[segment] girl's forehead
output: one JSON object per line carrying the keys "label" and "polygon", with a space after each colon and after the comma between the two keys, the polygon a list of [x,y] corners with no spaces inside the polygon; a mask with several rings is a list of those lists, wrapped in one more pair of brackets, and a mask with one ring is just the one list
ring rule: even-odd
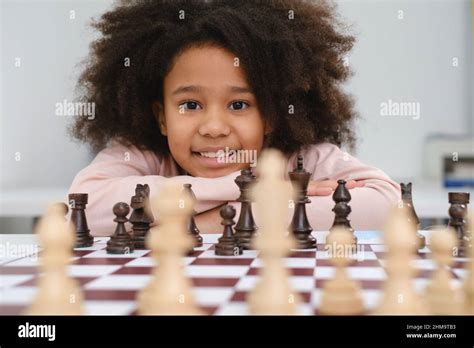
{"label": "girl's forehead", "polygon": [[[247,78],[238,58],[231,52],[223,48],[211,46],[205,46],[203,47],[192,47],[185,50],[175,58],[173,66],[165,78],[165,88],[177,85],[183,85],[198,86],[205,90],[206,86],[231,87],[248,88]],[[238,88],[233,88],[236,92]]]}

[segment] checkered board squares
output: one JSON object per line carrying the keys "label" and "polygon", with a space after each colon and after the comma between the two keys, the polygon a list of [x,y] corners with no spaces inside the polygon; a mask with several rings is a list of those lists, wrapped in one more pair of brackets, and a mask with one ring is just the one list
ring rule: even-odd
{"label": "checkered board squares", "polygon": [[[139,292],[150,280],[154,265],[154,261],[148,250],[138,250],[126,255],[108,255],[105,250],[107,238],[97,238],[93,246],[76,250],[67,272],[79,282],[85,298],[84,309],[87,315],[131,315],[137,313],[136,298]],[[257,251],[249,250],[238,256],[217,256],[214,252],[214,245],[220,234],[203,235],[204,245],[182,259],[185,274],[189,277],[193,285],[193,294],[198,305],[208,314],[221,315],[245,315],[250,313],[245,299],[258,280],[262,264]],[[300,314],[318,314],[322,290],[325,282],[334,275],[334,267],[330,264],[329,254],[323,249],[327,232],[314,232],[318,244],[316,249],[302,250],[294,250],[282,261],[289,271],[289,281],[294,291],[300,295],[301,303],[297,309]],[[350,277],[358,281],[362,288],[362,296],[365,308],[368,313],[377,305],[381,295],[381,288],[387,277],[384,267],[387,250],[382,243],[380,231],[357,231],[359,245],[347,269]],[[0,265],[0,314],[21,314],[31,302],[37,290],[36,286],[39,275],[39,255],[29,255],[24,257],[11,259]],[[423,292],[429,278],[436,266],[430,257],[430,251],[427,246],[412,263],[418,272],[414,285],[418,291]],[[452,270],[453,284],[459,286],[466,275],[464,268],[465,258],[455,258]]]}

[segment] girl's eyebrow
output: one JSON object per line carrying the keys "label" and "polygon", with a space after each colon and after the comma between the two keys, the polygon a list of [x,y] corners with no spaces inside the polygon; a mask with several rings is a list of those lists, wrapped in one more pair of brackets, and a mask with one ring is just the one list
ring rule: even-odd
{"label": "girl's eyebrow", "polygon": [[[195,85],[188,85],[184,86],[180,86],[173,91],[172,93],[173,97],[175,95],[182,94],[190,92],[201,92],[201,91],[206,89],[207,88],[201,86]],[[231,92],[238,93],[246,93],[253,94],[253,93],[250,88],[246,87],[238,86],[229,86],[228,88]]]}

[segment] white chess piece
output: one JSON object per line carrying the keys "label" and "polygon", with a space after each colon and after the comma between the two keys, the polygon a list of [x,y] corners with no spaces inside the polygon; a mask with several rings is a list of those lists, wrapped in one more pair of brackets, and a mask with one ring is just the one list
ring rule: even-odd
{"label": "white chess piece", "polygon": [[453,252],[455,256],[458,243],[455,231],[451,228],[435,229],[432,232],[429,245],[432,252],[431,254],[437,265],[437,269],[433,271],[433,274],[426,288],[426,298],[429,308],[430,313],[436,315],[448,315],[461,314],[462,308],[462,292],[452,284],[453,277],[449,268],[453,262]]}
{"label": "white chess piece", "polygon": [[409,218],[409,214],[405,206],[394,206],[389,216],[386,227],[384,231],[384,242],[388,248],[388,255],[385,269],[388,274],[388,278],[383,286],[381,300],[374,314],[404,315],[417,314],[426,314],[427,310],[419,295],[415,291],[413,285],[413,277],[416,272],[412,264],[417,247],[415,234],[413,232],[413,223]]}
{"label": "white chess piece", "polygon": [[77,282],[68,276],[67,267],[73,255],[72,251],[75,243],[75,236],[74,231],[70,225],[66,223],[62,211],[62,207],[57,204],[52,204],[48,208],[46,213],[39,222],[36,229],[40,242],[40,244],[43,249],[40,259],[40,269],[44,274],[39,277],[38,284],[38,290],[32,304],[27,310],[26,314],[31,315],[78,315],[83,313],[82,305],[83,297]]}
{"label": "white chess piece", "polygon": [[325,282],[322,291],[320,313],[327,315],[358,315],[363,314],[364,309],[362,299],[360,285],[349,277],[345,268],[352,262],[351,256],[354,251],[353,244],[353,235],[348,229],[342,226],[339,226],[334,228],[328,236],[326,242],[326,250],[330,255],[331,264],[335,267],[335,274],[333,278]]}
{"label": "white chess piece", "polygon": [[260,278],[248,297],[248,302],[251,313],[256,314],[274,315],[278,314],[285,315],[296,313],[296,308],[300,300],[300,295],[291,289],[289,282],[289,273],[283,263],[283,258],[289,253],[291,248],[296,247],[296,242],[292,234],[288,234],[288,223],[287,219],[289,202],[295,199],[294,193],[290,182],[284,180],[283,174],[285,169],[285,163],[281,154],[275,150],[266,150],[259,159],[259,170],[260,176],[259,181],[252,190],[251,195],[255,202],[257,213],[260,219],[259,233],[252,241],[252,247],[260,251],[259,257],[262,261],[263,266],[260,272]]}
{"label": "white chess piece", "polygon": [[151,282],[138,294],[138,309],[140,314],[147,315],[182,315],[203,314],[195,305],[191,290],[192,285],[184,273],[182,259],[186,252],[192,249],[194,243],[192,237],[187,233],[186,222],[193,210],[193,200],[189,197],[182,194],[182,188],[180,184],[170,183],[163,188],[158,196],[153,197],[150,203],[152,207],[157,210],[152,213],[159,218],[159,225],[154,227],[150,230],[146,240],[146,244],[157,264],[153,272]]}

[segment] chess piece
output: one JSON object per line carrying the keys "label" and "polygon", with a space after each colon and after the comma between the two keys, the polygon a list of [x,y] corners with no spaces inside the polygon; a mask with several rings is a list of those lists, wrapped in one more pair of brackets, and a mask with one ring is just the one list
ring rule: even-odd
{"label": "chess piece", "polygon": [[[463,285],[464,297],[464,313],[470,315],[474,315],[474,249],[472,243],[467,247],[466,254],[468,258],[465,263],[465,267],[466,275],[465,280]],[[474,214],[471,213],[468,218],[468,227],[471,234],[474,229]]]}
{"label": "chess piece", "polygon": [[128,254],[134,251],[134,246],[130,234],[126,231],[125,224],[128,220],[126,216],[129,214],[130,208],[128,204],[124,202],[120,202],[115,204],[113,208],[113,212],[116,217],[113,222],[118,222],[114,233],[111,237],[107,242],[106,251],[110,254]]}
{"label": "chess piece", "polygon": [[[195,217],[196,213],[193,209],[193,211],[188,220],[187,227],[188,233],[190,233],[194,239],[195,240],[194,247],[202,247],[203,243],[202,235],[201,237],[200,235],[200,231],[197,226],[195,222]],[[190,184],[184,184],[183,187],[184,185],[183,193],[189,195],[189,196],[195,203],[196,199],[196,198],[194,193],[191,188],[193,186]]]}
{"label": "chess piece", "polygon": [[416,237],[413,232],[414,222],[409,219],[409,212],[405,206],[394,206],[389,216],[384,232],[384,243],[388,249],[388,254],[385,267],[388,277],[383,286],[381,300],[374,314],[403,315],[409,315],[413,314],[418,315],[427,313],[427,309],[421,299],[415,291],[412,283],[415,270],[412,264],[412,260],[416,257]]}
{"label": "chess piece", "polygon": [[412,197],[412,184],[410,181],[408,184],[400,183],[401,189],[401,199],[404,205],[408,208],[409,212],[409,219],[413,221],[414,225],[416,226],[416,230],[415,234],[417,238],[417,248],[420,250],[426,246],[426,242],[425,238],[419,231],[420,222],[418,217],[414,208]]}
{"label": "chess piece", "polygon": [[283,259],[296,244],[293,234],[287,235],[287,217],[289,202],[295,198],[290,182],[284,180],[285,161],[283,157],[277,150],[269,149],[264,152],[259,160],[260,168],[260,179],[251,192],[251,199],[255,200],[257,212],[260,217],[261,225],[259,232],[252,241],[252,247],[261,251],[259,257],[264,265],[260,270],[260,279],[248,296],[248,302],[251,313],[256,314],[296,314],[296,308],[300,300],[300,295],[292,290],[289,283],[289,273],[283,264]]}
{"label": "chess piece", "polygon": [[49,206],[46,213],[36,227],[36,232],[43,250],[40,259],[40,269],[42,274],[39,278],[38,283],[38,290],[31,305],[27,310],[26,315],[79,315],[83,313],[82,305],[83,297],[79,287],[76,281],[68,276],[67,271],[67,267],[73,256],[72,252],[75,237],[73,227],[64,221],[64,207],[58,204],[54,204]]}
{"label": "chess piece", "polygon": [[461,192],[450,192],[448,194],[450,206],[449,211],[450,220],[449,221],[448,226],[453,228],[455,230],[457,237],[459,241],[459,256],[463,257],[467,255],[467,251],[472,245],[472,231],[466,230],[466,223],[465,219],[467,212],[467,205],[469,204],[470,194]]}
{"label": "chess piece", "polygon": [[311,202],[307,195],[307,188],[312,174],[308,172],[303,168],[303,158],[300,154],[297,159],[297,166],[293,171],[288,173],[294,188],[297,193],[297,198],[295,202],[295,208],[290,228],[296,239],[298,244],[297,249],[310,249],[316,247],[316,239],[311,234],[312,230],[313,230],[308,220],[306,210],[306,204]]}
{"label": "chess piece", "polygon": [[430,314],[437,315],[448,315],[461,314],[462,310],[462,292],[452,284],[453,275],[449,267],[454,263],[453,254],[457,254],[456,250],[458,243],[454,230],[449,229],[441,229],[432,231],[432,236],[430,240],[430,248],[432,252],[432,256],[438,266],[434,272],[426,289],[426,297],[428,304]]}
{"label": "chess piece", "polygon": [[159,266],[155,266],[151,280],[145,288],[138,294],[138,310],[140,314],[149,315],[172,315],[203,314],[195,305],[191,290],[191,284],[184,274],[182,264],[182,257],[194,244],[193,238],[187,231],[187,222],[194,209],[194,202],[190,197],[182,194],[181,185],[174,183],[165,185],[158,196],[151,199],[152,207],[157,212],[154,216],[159,216],[160,224],[151,228],[146,240],[146,245],[151,251],[151,255]]}
{"label": "chess piece", "polygon": [[321,314],[330,315],[360,315],[364,311],[360,286],[359,284],[349,278],[346,268],[352,261],[353,243],[352,235],[345,226],[336,226],[328,236],[326,242],[326,248],[330,255],[330,262],[335,268],[335,274],[333,278],[325,282],[323,287],[320,310]]}
{"label": "chess piece", "polygon": [[235,179],[235,182],[238,186],[240,190],[240,196],[237,201],[241,202],[241,209],[238,221],[235,227],[235,236],[238,240],[239,244],[243,250],[249,250],[251,247],[251,241],[256,232],[257,228],[253,217],[251,200],[249,199],[250,187],[256,180],[256,178],[250,169],[241,170],[241,174]]}
{"label": "chess piece", "polygon": [[336,226],[345,226],[352,235],[352,244],[355,249],[357,245],[357,238],[354,234],[353,228],[351,226],[348,217],[351,212],[351,208],[349,204],[351,197],[349,190],[346,187],[346,181],[342,179],[338,180],[338,185],[332,196],[335,205],[332,210],[335,214],[335,218],[332,226],[330,229],[330,233]]}
{"label": "chess piece", "polygon": [[87,225],[87,221],[85,212],[86,206],[88,202],[88,194],[84,193],[73,193],[69,195],[69,202],[71,209],[71,218],[70,222],[74,227],[75,232],[76,236],[76,241],[75,248],[80,248],[89,247],[93,245],[93,238]]}
{"label": "chess piece", "polygon": [[133,210],[131,215],[129,221],[132,225],[132,240],[134,249],[145,249],[145,239],[150,229],[150,225],[153,221],[153,217],[149,208],[149,198],[150,190],[148,184],[142,185],[138,184],[135,189],[135,195],[131,199],[131,207]]}
{"label": "chess piece", "polygon": [[222,222],[221,223],[224,227],[223,235],[218,240],[215,246],[215,254],[223,256],[236,256],[242,254],[242,249],[241,249],[237,238],[235,238],[232,227],[235,223],[233,219],[236,214],[235,207],[228,205],[224,205],[220,210],[220,214],[222,218]]}

